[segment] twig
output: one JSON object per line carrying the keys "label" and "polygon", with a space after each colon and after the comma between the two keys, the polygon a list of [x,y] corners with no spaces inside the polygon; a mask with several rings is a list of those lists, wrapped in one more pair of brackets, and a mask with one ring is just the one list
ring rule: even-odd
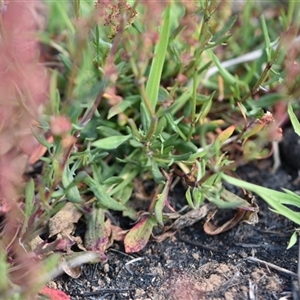
{"label": "twig", "polygon": [[245,259],[250,262],[255,262],[262,263],[269,267],[281,272],[283,272],[289,275],[296,277],[298,277],[299,276],[295,273],[284,268],[282,268],[276,265],[259,259],[253,257],[249,257]]}
{"label": "twig", "polygon": [[144,257],[137,257],[139,258],[135,258],[131,260],[125,264],[125,268],[131,275],[133,274],[131,270],[130,269],[129,265],[134,263],[136,262],[144,259]]}
{"label": "twig", "polygon": [[251,282],[253,281],[249,280],[249,299],[251,300],[255,300],[257,299],[256,295],[257,291],[256,293],[257,289],[257,285]]}

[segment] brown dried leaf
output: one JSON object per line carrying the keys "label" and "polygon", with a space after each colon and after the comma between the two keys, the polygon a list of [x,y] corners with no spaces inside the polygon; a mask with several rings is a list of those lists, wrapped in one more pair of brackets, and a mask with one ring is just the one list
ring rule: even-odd
{"label": "brown dried leaf", "polygon": [[71,234],[73,231],[74,227],[74,223],[77,223],[80,218],[81,218],[82,214],[73,203],[69,202],[68,202],[60,211],[49,220],[49,232],[50,230],[49,236],[51,237],[55,235],[64,231],[67,234]]}
{"label": "brown dried leaf", "polygon": [[253,211],[246,211],[246,212],[242,221],[248,224],[253,225],[257,224],[259,219],[258,217],[259,207],[256,202],[256,200],[254,196],[252,196],[251,200],[251,204],[254,209]]}
{"label": "brown dried leaf", "polygon": [[172,227],[172,228],[177,230],[180,229],[190,226],[207,216],[210,211],[215,208],[215,205],[208,203],[209,204],[205,204],[198,208],[188,212],[184,215],[178,218],[174,223]]}
{"label": "brown dried leaf", "polygon": [[154,236],[154,239],[158,242],[162,242],[166,239],[172,237],[176,234],[176,231],[167,231],[157,236]]}
{"label": "brown dried leaf", "polygon": [[235,226],[242,220],[246,213],[246,211],[242,209],[236,209],[236,212],[233,218],[226,222],[220,226],[216,226],[213,222],[212,220],[218,210],[216,210],[210,214],[203,227],[203,228],[205,232],[206,233],[210,235],[216,235],[224,232],[234,227]]}
{"label": "brown dried leaf", "polygon": [[81,274],[81,266],[77,266],[73,267],[69,265],[65,257],[62,256],[60,260],[60,265],[63,271],[69,276],[76,279],[77,278],[79,278]]}

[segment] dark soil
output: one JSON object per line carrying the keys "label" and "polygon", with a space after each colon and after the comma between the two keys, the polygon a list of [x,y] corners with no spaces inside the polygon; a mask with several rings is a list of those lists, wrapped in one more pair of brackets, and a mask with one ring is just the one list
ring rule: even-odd
{"label": "dark soil", "polygon": [[[241,223],[231,230],[216,236],[209,236],[203,232],[203,222],[199,222],[179,232],[174,236],[159,243],[151,241],[142,252],[131,255],[125,254],[120,245],[115,245],[108,253],[109,261],[103,265],[99,264],[83,266],[81,276],[76,280],[65,275],[50,285],[66,292],[73,299],[88,299],[92,300],[109,299],[156,299],[186,299],[190,300],[211,299],[293,299],[297,299],[296,291],[293,287],[298,277],[285,271],[297,273],[298,257],[298,245],[286,250],[294,225],[286,219],[271,212],[264,201],[257,199],[260,210],[259,215],[259,223],[253,226],[245,223]],[[274,174],[270,173],[271,161],[262,161],[241,168],[238,172],[242,178],[261,185],[275,189],[285,188],[295,190],[300,189],[296,171],[283,166]],[[172,194],[173,200],[180,202],[184,196],[184,189],[175,190]],[[285,269],[280,271],[262,262],[253,261],[253,257]],[[288,162],[293,162],[293,157],[289,157]]]}

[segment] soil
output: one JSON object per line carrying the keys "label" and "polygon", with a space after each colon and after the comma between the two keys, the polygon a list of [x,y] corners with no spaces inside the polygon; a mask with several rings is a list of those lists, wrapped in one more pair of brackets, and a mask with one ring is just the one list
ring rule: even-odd
{"label": "soil", "polygon": [[[125,254],[121,245],[117,244],[107,252],[109,259],[107,263],[86,265],[82,266],[82,274],[78,279],[71,278],[65,275],[49,285],[64,291],[73,299],[86,299],[90,300],[111,299],[125,299],[144,300],[148,299],[161,300],[168,299],[172,300],[231,299],[298,299],[297,279],[298,257],[298,244],[287,251],[288,242],[295,225],[283,217],[273,213],[261,199],[256,199],[259,206],[259,222],[255,225],[240,223],[232,229],[222,234],[211,236],[204,233],[202,221],[186,228],[162,242],[150,241],[144,250],[138,253],[130,255]],[[262,161],[253,163],[238,170],[239,175],[248,181],[278,190],[282,187],[296,191],[300,186],[297,176],[297,171],[287,165],[292,165],[296,158],[290,155],[284,159],[283,166],[278,169],[275,174],[270,173],[272,161]],[[172,202],[180,202],[184,197],[184,188],[176,188],[172,193]],[[264,262],[270,263],[282,269],[275,269],[273,265],[268,265]],[[282,149],[282,153],[287,153],[287,149]],[[288,143],[282,147],[291,147]]]}

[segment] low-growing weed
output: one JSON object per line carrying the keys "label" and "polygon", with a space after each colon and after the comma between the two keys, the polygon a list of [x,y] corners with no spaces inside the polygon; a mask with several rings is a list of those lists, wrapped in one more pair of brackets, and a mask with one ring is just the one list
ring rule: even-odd
{"label": "low-growing weed", "polygon": [[[254,214],[258,211],[255,204],[232,193],[223,182],[227,182],[258,194],[277,212],[299,224],[299,214],[284,205],[289,204],[299,207],[299,196],[289,191],[283,193],[256,186],[233,177],[237,168],[253,160],[263,159],[272,155],[271,142],[278,142],[282,136],[280,127],[287,119],[287,102],[299,98],[299,71],[297,59],[299,40],[298,6],[296,2],[258,5],[250,0],[238,5],[226,1],[206,0],[185,2],[153,1],[78,1],[47,1],[35,10],[37,22],[42,15],[43,26],[29,25],[32,18],[28,15],[14,23],[22,29],[20,44],[22,48],[15,50],[11,25],[18,3],[2,5],[0,51],[7,55],[1,64],[0,103],[3,116],[0,132],[1,146],[1,171],[0,186],[2,227],[0,248],[1,298],[24,299],[36,294],[48,280],[62,270],[74,277],[79,276],[76,271],[66,267],[73,263],[106,261],[105,251],[116,241],[123,242],[126,252],[137,252],[146,246],[154,228],[160,228],[180,217],[176,203],[171,203],[169,195],[175,184],[181,181],[186,189],[186,202],[189,208],[196,210],[208,202],[221,209],[235,208]],[[131,226],[121,228],[116,218],[130,219]],[[36,273],[43,274],[38,282],[30,281]],[[289,114],[296,131],[295,118],[289,106]],[[9,56],[14,51],[23,53],[20,57]],[[32,275],[23,281],[20,272]],[[84,232],[78,233],[79,224],[84,228]],[[25,263],[30,256],[31,267]],[[143,188],[151,183],[151,190]],[[86,251],[86,257],[79,250]]]}

